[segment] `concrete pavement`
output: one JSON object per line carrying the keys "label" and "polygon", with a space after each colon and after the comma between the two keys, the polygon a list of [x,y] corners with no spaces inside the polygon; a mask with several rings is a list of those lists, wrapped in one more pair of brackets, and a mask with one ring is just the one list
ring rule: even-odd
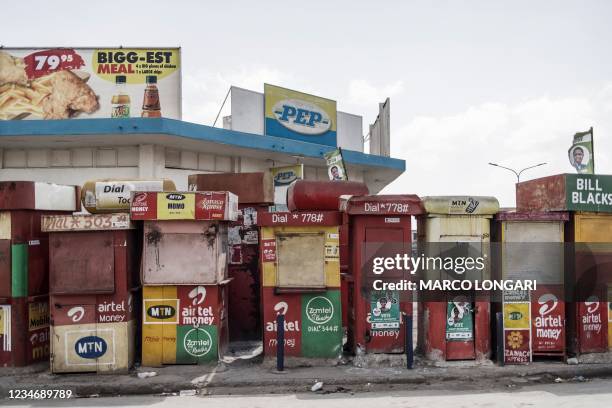
{"label": "concrete pavement", "polygon": [[[328,391],[351,389],[355,391],[370,390],[391,385],[409,386],[447,382],[465,383],[469,384],[491,382],[501,383],[517,379],[525,379],[530,383],[545,383],[554,381],[557,377],[567,380],[577,377],[591,378],[612,376],[612,363],[568,365],[562,362],[539,362],[524,366],[497,367],[490,362],[484,364],[446,363],[442,366],[427,366],[420,364],[413,371],[398,367],[382,368],[359,368],[348,364],[329,367],[303,367],[287,369],[284,373],[279,373],[265,365],[247,362],[233,365],[205,366],[169,366],[161,368],[140,368],[129,374],[119,375],[72,374],[56,375],[50,374],[46,369],[37,373],[28,372],[21,374],[14,370],[8,375],[0,369],[0,396],[5,397],[10,389],[69,389],[79,396],[98,395],[119,395],[175,393],[184,390],[196,390],[201,393],[214,395],[244,393],[290,393],[307,391],[316,381],[322,381]],[[156,373],[152,377],[138,378],[138,373]]]}
{"label": "concrete pavement", "polygon": [[111,397],[31,402],[33,401],[10,401],[10,406],[21,407],[39,406],[58,407],[66,406],[91,408],[102,407],[128,406],[135,408],[152,406],[160,408],[179,406],[183,408],[201,407],[214,408],[303,408],[315,406],[322,408],[336,408],[385,407],[412,408],[429,407],[444,408],[473,407],[507,407],[570,408],[577,407],[584,408],[607,407],[612,399],[612,379],[596,379],[584,382],[579,382],[511,386],[503,385],[482,389],[474,389],[463,384],[438,384],[438,386],[422,386],[413,390],[388,389],[383,392],[374,392],[362,393],[346,392],[329,394],[319,393],[306,393],[275,395],[204,396],[145,396]]}

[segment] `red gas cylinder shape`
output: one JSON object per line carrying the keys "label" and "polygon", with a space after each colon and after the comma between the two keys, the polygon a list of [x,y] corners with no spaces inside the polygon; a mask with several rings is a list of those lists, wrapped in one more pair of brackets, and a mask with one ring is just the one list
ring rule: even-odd
{"label": "red gas cylinder shape", "polygon": [[303,210],[328,210],[337,211],[339,207],[339,198],[344,195],[361,196],[369,194],[368,188],[366,184],[361,182],[347,181],[320,181],[298,180],[289,187],[287,194],[287,204],[290,211]]}

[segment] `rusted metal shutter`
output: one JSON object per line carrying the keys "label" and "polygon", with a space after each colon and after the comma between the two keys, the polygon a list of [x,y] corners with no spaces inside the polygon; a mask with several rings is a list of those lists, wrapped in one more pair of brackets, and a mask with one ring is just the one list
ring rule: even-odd
{"label": "rusted metal shutter", "polygon": [[105,232],[97,231],[93,232],[64,232],[50,235],[50,293],[55,294],[94,294],[113,293],[115,288],[114,273],[114,262],[113,231]]}

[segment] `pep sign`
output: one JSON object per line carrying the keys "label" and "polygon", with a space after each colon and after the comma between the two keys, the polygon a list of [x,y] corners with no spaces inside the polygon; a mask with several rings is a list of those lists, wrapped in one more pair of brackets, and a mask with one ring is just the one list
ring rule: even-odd
{"label": "pep sign", "polygon": [[314,104],[294,99],[289,99],[280,101],[274,106],[273,110],[277,120],[279,122],[288,129],[303,134],[318,135],[327,132],[331,125],[330,119],[326,112],[318,106]]}
{"label": "pep sign", "polygon": [[265,84],[264,88],[265,98],[265,131],[266,135],[293,139],[332,146],[336,146],[336,124],[337,114],[335,101],[286,89],[271,85]]}

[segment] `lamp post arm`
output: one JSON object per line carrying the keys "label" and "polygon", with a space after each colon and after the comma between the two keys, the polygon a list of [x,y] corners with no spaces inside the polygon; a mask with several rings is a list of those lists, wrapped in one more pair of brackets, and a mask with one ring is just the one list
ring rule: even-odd
{"label": "lamp post arm", "polygon": [[520,173],[517,173],[514,169],[499,165],[500,164],[494,164],[494,166],[502,168],[510,171],[516,175],[517,179],[517,182],[520,178]]}
{"label": "lamp post arm", "polygon": [[520,176],[524,171],[537,167],[541,166],[547,163],[540,163],[535,165],[527,167],[519,171],[519,173],[517,175],[517,180],[521,181],[520,180]]}

